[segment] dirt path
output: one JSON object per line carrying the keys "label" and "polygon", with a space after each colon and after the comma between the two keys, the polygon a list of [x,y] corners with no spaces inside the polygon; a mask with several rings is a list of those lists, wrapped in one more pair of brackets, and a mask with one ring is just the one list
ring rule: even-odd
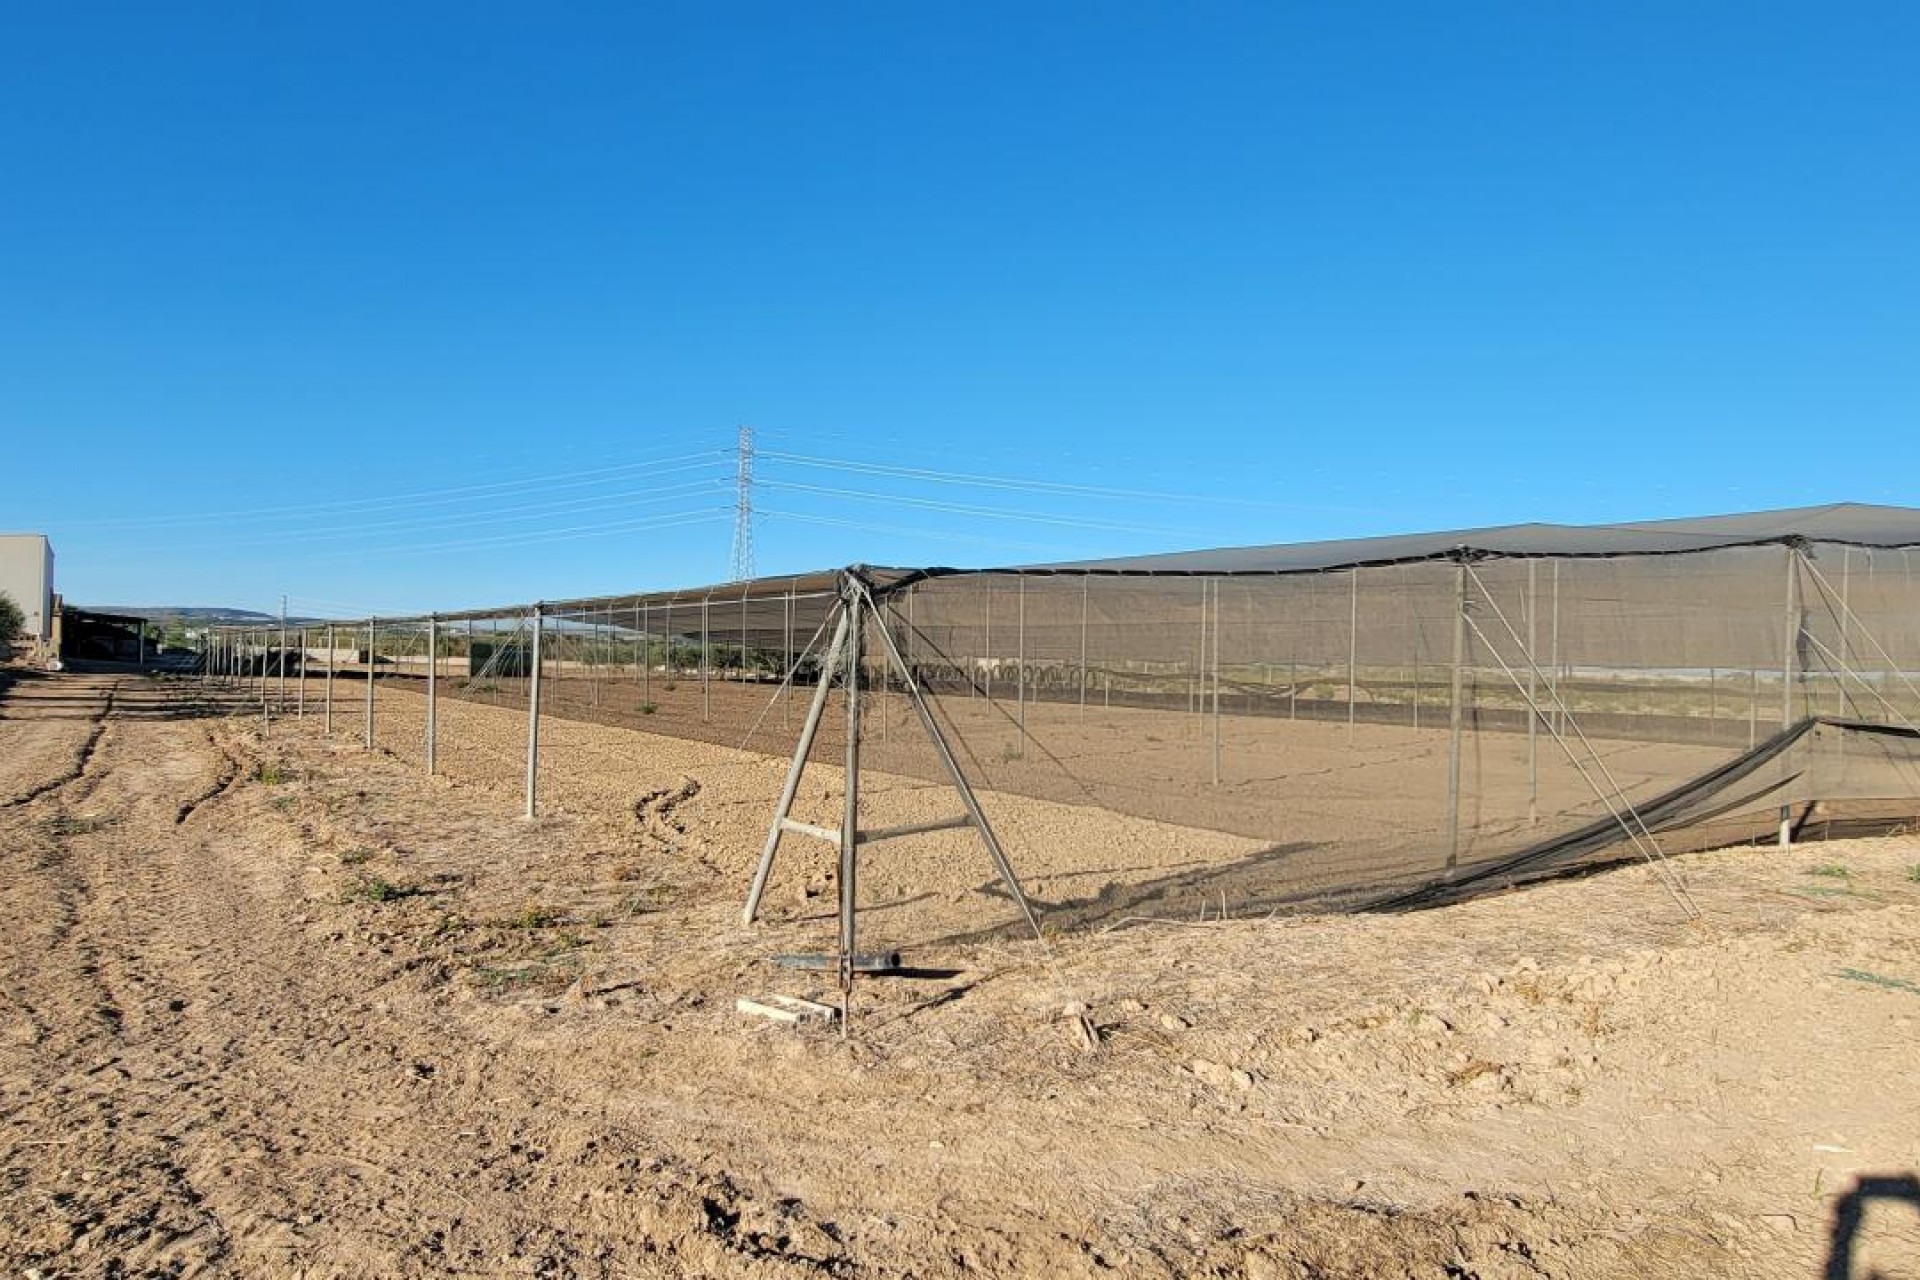
{"label": "dirt path", "polygon": [[[1853,842],[1793,856],[1737,851],[1689,861],[1705,924],[1677,920],[1653,876],[1630,870],[1428,915],[1132,928],[1058,938],[1051,949],[990,940],[941,949],[952,976],[863,987],[859,1036],[770,1028],[734,1013],[735,995],[822,993],[760,963],[771,952],[819,947],[825,923],[804,899],[762,931],[739,929],[737,868],[761,820],[692,774],[608,773],[608,804],[525,824],[510,794],[437,778],[301,724],[224,717],[192,683],[71,675],[5,699],[0,837],[11,886],[0,903],[0,1259],[44,1275],[633,1275],[1799,1276],[1819,1274],[1844,1196],[1868,1177],[1920,1170],[1920,1076],[1910,1052],[1920,1020],[1920,841]],[[1882,1198],[1847,1242],[1857,1274],[1920,1275],[1920,1208]]]}

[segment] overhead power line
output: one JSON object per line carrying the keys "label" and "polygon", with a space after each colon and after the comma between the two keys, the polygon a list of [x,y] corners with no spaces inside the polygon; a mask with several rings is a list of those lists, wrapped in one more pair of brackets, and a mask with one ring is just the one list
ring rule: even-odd
{"label": "overhead power line", "polygon": [[1056,546],[969,534],[927,530],[761,507],[757,512],[769,518],[897,536],[1014,549],[1048,555],[1063,553],[1063,549]]}
{"label": "overhead power line", "polygon": [[762,480],[760,484],[766,488],[808,493],[899,506],[906,506],[990,519],[1013,520],[1066,527],[1133,533],[1163,534],[1178,533],[1159,527],[1022,511],[1008,508],[989,507],[877,492],[807,484],[792,481]]}
{"label": "overhead power line", "polygon": [[759,456],[767,460],[797,466],[954,485],[1015,491],[1182,504],[1272,508],[1291,505],[1261,500],[1101,486],[974,473],[964,473],[793,453],[765,449]]}

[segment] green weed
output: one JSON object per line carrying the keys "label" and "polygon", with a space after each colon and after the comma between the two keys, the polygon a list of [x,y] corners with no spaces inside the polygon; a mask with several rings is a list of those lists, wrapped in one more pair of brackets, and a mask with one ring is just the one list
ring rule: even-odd
{"label": "green weed", "polygon": [[505,927],[526,930],[538,930],[551,927],[560,922],[563,916],[558,911],[529,902],[519,913],[501,922]]}
{"label": "green weed", "polygon": [[383,904],[411,896],[417,891],[410,887],[395,883],[377,875],[361,874],[348,884],[342,895],[343,901]]}
{"label": "green weed", "polygon": [[61,814],[48,819],[44,826],[50,835],[60,838],[93,834],[113,825],[116,819],[110,816],[97,815],[83,816]]}
{"label": "green weed", "polygon": [[1846,879],[1851,877],[1851,870],[1843,864],[1823,864],[1807,868],[1806,874],[1818,877]]}

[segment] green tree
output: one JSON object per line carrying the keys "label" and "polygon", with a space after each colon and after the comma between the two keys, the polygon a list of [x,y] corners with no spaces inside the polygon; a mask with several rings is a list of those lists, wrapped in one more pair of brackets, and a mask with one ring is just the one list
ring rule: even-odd
{"label": "green tree", "polygon": [[17,603],[6,593],[0,591],[0,653],[9,649],[23,630],[25,625],[25,617]]}

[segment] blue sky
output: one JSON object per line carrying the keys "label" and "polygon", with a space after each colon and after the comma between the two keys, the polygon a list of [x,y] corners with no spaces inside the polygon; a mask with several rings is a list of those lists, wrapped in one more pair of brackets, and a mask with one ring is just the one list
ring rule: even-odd
{"label": "blue sky", "polygon": [[622,5],[57,6],[14,3],[0,12],[0,528],[48,531],[68,598],[91,603],[189,603],[387,613],[714,581],[728,576],[735,428],[759,433],[757,565],[765,573],[850,562],[988,564],[1540,519],[1585,522],[1851,500],[1910,503],[1920,447],[1920,13],[1914,4]]}

